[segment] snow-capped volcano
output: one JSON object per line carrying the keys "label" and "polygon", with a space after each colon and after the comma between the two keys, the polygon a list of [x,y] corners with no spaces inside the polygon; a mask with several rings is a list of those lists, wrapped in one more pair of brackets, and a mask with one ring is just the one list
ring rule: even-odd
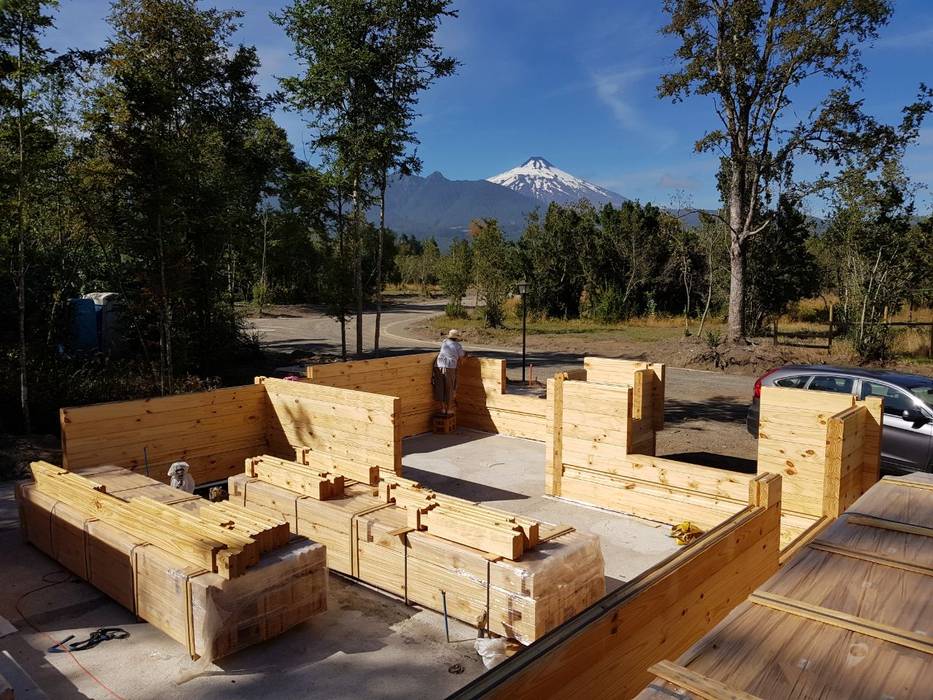
{"label": "snow-capped volcano", "polygon": [[544,158],[535,156],[530,158],[522,165],[487,179],[488,181],[508,188],[545,203],[554,202],[565,204],[576,202],[585,198],[595,205],[600,205],[610,202],[616,205],[623,203],[626,198],[573,175],[556,167]]}

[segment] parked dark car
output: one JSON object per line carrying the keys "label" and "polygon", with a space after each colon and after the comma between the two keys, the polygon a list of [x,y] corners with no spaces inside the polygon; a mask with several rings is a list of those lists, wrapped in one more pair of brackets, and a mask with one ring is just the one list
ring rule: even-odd
{"label": "parked dark car", "polygon": [[753,400],[748,412],[746,423],[748,431],[757,438],[758,433],[761,386],[772,386],[847,393],[860,397],[879,396],[883,398],[883,424],[881,454],[881,468],[890,474],[917,471],[933,472],[933,379],[911,374],[817,365],[789,365],[766,372],[755,383]]}

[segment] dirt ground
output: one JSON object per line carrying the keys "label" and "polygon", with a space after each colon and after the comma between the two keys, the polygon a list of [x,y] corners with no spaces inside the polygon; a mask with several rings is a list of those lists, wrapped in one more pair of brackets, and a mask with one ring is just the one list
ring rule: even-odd
{"label": "dirt ground", "polygon": [[[661,362],[673,367],[700,369],[757,377],[772,368],[790,364],[829,364],[852,366],[859,363],[849,353],[837,346],[833,351],[792,345],[774,345],[772,338],[751,338],[747,344],[731,347],[724,344],[713,346],[698,336],[685,337],[679,333],[656,333],[657,337],[646,340],[633,340],[625,330],[542,333],[528,334],[526,338],[527,353],[558,353],[570,355],[593,355]],[[521,351],[521,332],[517,328],[492,333],[481,328],[468,328],[463,331],[464,341],[478,346],[489,345]],[[432,319],[419,318],[403,328],[408,336],[431,342],[440,336]],[[933,376],[933,363],[925,361],[900,360],[887,365],[887,369]],[[645,330],[672,331],[649,327]]]}

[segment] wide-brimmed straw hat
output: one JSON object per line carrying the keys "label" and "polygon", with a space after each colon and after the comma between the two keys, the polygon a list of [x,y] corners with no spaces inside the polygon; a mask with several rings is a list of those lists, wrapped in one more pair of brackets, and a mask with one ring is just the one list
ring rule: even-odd
{"label": "wide-brimmed straw hat", "polygon": [[456,329],[451,329],[448,334],[448,339],[459,340],[460,338],[460,331]]}

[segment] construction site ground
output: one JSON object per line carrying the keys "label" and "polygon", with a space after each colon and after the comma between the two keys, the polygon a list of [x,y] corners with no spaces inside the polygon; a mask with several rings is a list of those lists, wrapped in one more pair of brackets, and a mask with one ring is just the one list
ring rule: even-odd
{"label": "construction site ground", "polygon": [[[456,620],[449,620],[451,643],[446,642],[442,614],[405,605],[401,601],[331,573],[328,611],[269,642],[211,664],[192,662],[182,647],[87,584],[61,572],[57,564],[21,540],[12,483],[0,484],[0,569],[5,590],[0,598],[0,613],[20,630],[0,639],[0,648],[8,651],[52,698],[113,698],[100,682],[124,698],[317,697],[443,697],[483,672],[483,664],[474,649],[476,630]],[[405,440],[404,475],[436,490],[558,523],[567,523],[600,536],[606,564],[607,590],[616,587],[676,551],[666,526],[544,496],[544,443],[461,430],[449,436],[423,435]],[[658,434],[657,455],[754,473],[756,442],[744,429],[744,417],[754,378],[668,367],[665,430]],[[264,347],[280,357],[333,352],[335,324],[328,318],[259,319],[254,324],[265,332]],[[120,626],[131,633],[129,639],[109,641],[71,657],[64,653],[46,653],[49,647],[72,633],[77,641],[104,626]],[[387,319],[384,346],[391,352],[408,352],[429,346],[397,333],[410,319],[404,311],[401,317]],[[564,367],[579,366],[580,359],[556,353],[535,356],[540,379]],[[513,354],[490,348],[468,347],[473,353],[510,358],[509,379],[518,379],[520,371]],[[24,616],[41,631],[33,631]]]}
{"label": "construction site ground", "polygon": [[[484,671],[473,645],[477,630],[453,619],[449,620],[451,643],[446,642],[442,614],[417,608],[331,573],[328,611],[271,641],[219,661],[216,665],[190,661],[183,647],[148,624],[136,621],[132,614],[89,585],[63,573],[59,565],[21,540],[12,483],[5,483],[0,494],[0,568],[4,585],[0,613],[20,631],[1,638],[0,643],[51,698],[112,698],[93,676],[121,697],[145,699],[172,697],[381,698],[443,697]],[[667,527],[619,514],[543,496],[544,443],[462,430],[450,435],[424,435],[405,440],[404,474],[444,493],[484,502],[551,522],[567,523],[600,536],[606,563],[607,588],[614,588],[676,551]],[[119,626],[130,632],[129,639],[109,641],[77,654],[47,653],[48,648],[71,634],[79,641],[99,627]]]}

